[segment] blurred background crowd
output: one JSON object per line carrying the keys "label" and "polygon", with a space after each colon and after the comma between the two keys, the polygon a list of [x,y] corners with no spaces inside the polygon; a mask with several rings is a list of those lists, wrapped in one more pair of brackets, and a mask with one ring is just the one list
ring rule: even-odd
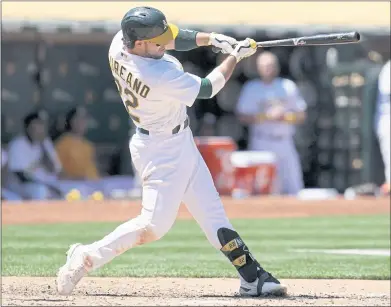
{"label": "blurred background crowd", "polygon": [[[209,100],[196,101],[193,107],[188,109],[190,125],[221,194],[239,195],[245,187],[237,182],[250,176],[251,189],[247,193],[297,195],[306,190],[332,190],[339,194],[355,189],[364,193],[390,193],[390,4],[377,2],[323,3],[212,2],[184,3],[157,2],[148,4],[163,11],[171,22],[183,28],[222,33],[240,39],[250,37],[257,41],[262,41],[323,33],[358,31],[363,35],[361,44],[311,47],[284,47],[261,49],[256,55],[239,63],[231,79],[217,96]],[[140,196],[140,184],[132,166],[128,143],[135,128],[123,106],[110,71],[107,54],[112,37],[119,30],[121,17],[130,7],[145,4],[120,2],[14,3],[3,3],[1,73],[2,77],[1,128],[2,154],[2,199],[13,200],[31,199],[122,198]],[[206,47],[187,52],[169,52],[181,61],[185,71],[204,77],[225,57]],[[292,90],[287,97],[281,98],[272,91],[275,80],[287,81]],[[249,116],[261,112],[267,114],[275,120],[254,124]],[[281,120],[283,112],[294,113],[297,121]],[[283,103],[289,99],[289,108]]]}

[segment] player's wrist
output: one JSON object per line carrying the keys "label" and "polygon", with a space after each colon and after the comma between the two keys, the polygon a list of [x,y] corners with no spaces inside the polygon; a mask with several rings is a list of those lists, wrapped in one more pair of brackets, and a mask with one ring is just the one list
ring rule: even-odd
{"label": "player's wrist", "polygon": [[235,58],[237,64],[238,63],[239,63],[241,59],[237,51],[235,50],[228,55],[231,56]]}
{"label": "player's wrist", "polygon": [[212,32],[208,34],[208,40],[207,45],[210,46],[212,45],[213,41],[214,38],[216,34],[215,32]]}
{"label": "player's wrist", "polygon": [[211,33],[201,32],[197,32],[196,37],[195,36],[196,43],[198,47],[207,46],[211,45]]}

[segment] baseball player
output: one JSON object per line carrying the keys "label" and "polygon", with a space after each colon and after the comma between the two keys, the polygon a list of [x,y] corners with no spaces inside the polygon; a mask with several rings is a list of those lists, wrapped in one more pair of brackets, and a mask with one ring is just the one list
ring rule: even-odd
{"label": "baseball player", "polygon": [[[218,93],[230,77],[237,63],[255,53],[257,48],[255,41],[249,39],[239,42],[232,38],[216,33],[206,33],[180,29],[172,24],[168,24],[162,11],[149,7],[136,7],[127,12],[121,22],[121,30],[115,35],[109,50],[109,60],[113,76],[126,109],[137,127],[136,131],[130,141],[130,149],[132,160],[138,173],[142,179],[142,209],[140,215],[124,223],[102,239],[89,245],[75,244],[68,249],[66,264],[59,269],[56,280],[58,293],[65,295],[69,295],[83,276],[111,261],[117,256],[133,247],[160,239],[167,233],[174,223],[182,200],[206,235],[210,243],[222,252],[237,269],[241,284],[239,292],[243,296],[282,295],[286,294],[286,287],[269,273],[263,269],[251,254],[248,247],[232,226],[225,213],[223,205],[214,185],[211,175],[195,144],[186,113],[186,106],[191,106],[196,99],[209,99]],[[183,51],[210,45],[220,48],[228,56],[223,62],[204,78],[182,71],[182,65],[174,57],[167,55],[164,51],[172,49]]]}
{"label": "baseball player", "polygon": [[390,85],[390,70],[391,60],[389,60],[383,67],[380,73],[378,81],[378,85],[377,106],[375,114],[375,130],[377,134],[385,168],[385,181],[381,188],[384,194],[390,194],[390,178],[391,174],[390,149],[390,92],[391,94]]}
{"label": "baseball player", "polygon": [[245,124],[250,126],[249,133],[249,139],[248,150],[257,150],[273,152],[276,156],[277,160],[277,177],[276,190],[282,194],[295,195],[304,187],[300,160],[294,143],[293,136],[295,129],[295,125],[304,121],[306,114],[306,103],[299,93],[295,84],[290,80],[278,77],[279,71],[279,65],[277,57],[272,52],[262,52],[257,59],[257,68],[261,78],[248,81],[244,86],[240,94],[237,106],[237,112],[241,121]]}

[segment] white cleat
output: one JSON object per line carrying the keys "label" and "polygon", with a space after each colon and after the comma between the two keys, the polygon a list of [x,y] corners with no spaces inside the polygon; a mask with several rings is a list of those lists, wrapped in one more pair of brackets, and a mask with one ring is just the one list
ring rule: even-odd
{"label": "white cleat", "polygon": [[90,259],[87,254],[83,245],[78,243],[70,246],[70,247],[67,253],[67,260],[64,266],[59,269],[56,280],[57,290],[60,295],[70,295],[77,284],[88,272],[92,267],[92,263]]}
{"label": "white cleat", "polygon": [[283,285],[275,278],[269,273],[264,271],[263,272],[259,271],[259,275],[257,279],[253,282],[249,282],[245,281],[242,277],[240,277],[241,281],[241,285],[239,291],[240,295],[243,296],[257,297],[260,296],[285,296],[287,293],[287,286]]}

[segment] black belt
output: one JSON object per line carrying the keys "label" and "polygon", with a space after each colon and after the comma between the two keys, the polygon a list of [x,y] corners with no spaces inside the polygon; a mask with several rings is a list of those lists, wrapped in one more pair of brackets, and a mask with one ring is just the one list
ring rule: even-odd
{"label": "black belt", "polygon": [[[172,134],[176,134],[180,131],[181,125],[177,125],[172,131]],[[142,128],[138,128],[138,131],[144,134],[148,135],[151,133],[147,130]],[[188,118],[184,121],[184,125],[183,129],[187,128],[189,125],[189,118]]]}

